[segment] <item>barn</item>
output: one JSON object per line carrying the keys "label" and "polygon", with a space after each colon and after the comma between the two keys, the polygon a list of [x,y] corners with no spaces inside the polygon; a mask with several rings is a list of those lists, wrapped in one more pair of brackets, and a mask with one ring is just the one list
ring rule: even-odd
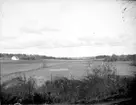
{"label": "barn", "polygon": [[12,60],[18,60],[20,59],[16,56],[12,56],[11,59]]}

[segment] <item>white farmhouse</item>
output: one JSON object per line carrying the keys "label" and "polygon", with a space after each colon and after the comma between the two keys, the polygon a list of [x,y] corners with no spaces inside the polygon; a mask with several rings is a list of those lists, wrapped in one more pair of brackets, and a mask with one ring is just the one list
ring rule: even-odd
{"label": "white farmhouse", "polygon": [[20,59],[16,56],[12,56],[11,60],[18,60]]}

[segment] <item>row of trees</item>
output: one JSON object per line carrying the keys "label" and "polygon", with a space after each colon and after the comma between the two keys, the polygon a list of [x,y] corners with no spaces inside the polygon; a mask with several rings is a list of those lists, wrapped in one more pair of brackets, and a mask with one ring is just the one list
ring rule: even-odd
{"label": "row of trees", "polygon": [[[64,57],[54,57],[50,56],[38,55],[34,55],[20,54],[14,54],[0,53],[0,58],[6,59],[4,58],[6,58],[10,59],[12,56],[16,56],[20,59],[25,60],[33,60],[48,59],[56,59],[71,60],[76,58]],[[132,65],[136,66],[136,54],[130,55],[116,55],[114,54],[110,56],[106,55],[101,55],[94,57],[97,59],[103,59],[105,61],[133,61],[132,64]],[[89,59],[91,57],[88,57],[85,59]],[[81,59],[83,58],[79,58],[77,59]]]}
{"label": "row of trees", "polygon": [[0,58],[9,58],[9,60],[12,56],[16,56],[20,59],[25,60],[34,60],[47,59],[58,59],[67,60],[71,60],[75,58],[65,57],[55,57],[51,56],[39,55],[35,55],[29,54],[31,55],[25,54],[12,54],[8,53],[10,54],[6,53],[0,53]]}
{"label": "row of trees", "polygon": [[130,55],[116,55],[114,54],[110,56],[106,55],[104,55],[96,56],[96,59],[104,59],[106,61],[132,61],[136,60],[136,54]]}
{"label": "row of trees", "polygon": [[0,57],[3,58],[11,58],[12,56],[16,56],[20,59],[25,60],[33,60],[46,59],[55,59],[55,57],[49,56],[39,55],[35,55],[29,54],[31,55],[25,54],[12,54],[4,53],[0,53]]}

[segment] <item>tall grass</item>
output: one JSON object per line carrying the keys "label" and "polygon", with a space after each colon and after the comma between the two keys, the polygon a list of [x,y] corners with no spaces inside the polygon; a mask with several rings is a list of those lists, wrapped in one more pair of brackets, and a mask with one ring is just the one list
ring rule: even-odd
{"label": "tall grass", "polygon": [[25,104],[33,104],[52,103],[91,103],[103,101],[107,101],[109,100],[122,98],[131,97],[133,98],[131,94],[132,94],[136,91],[133,87],[135,83],[136,79],[126,77],[122,77],[116,74],[116,68],[111,65],[112,64],[106,63],[104,64],[99,66],[95,68],[91,68],[92,73],[88,72],[86,76],[85,75],[83,79],[78,80],[74,79],[69,79],[65,77],[60,78],[52,81],[49,80],[45,82],[45,84],[40,87],[37,88],[36,84],[35,79],[31,77],[27,80],[25,76],[16,78],[14,79],[18,81],[16,85],[8,87],[6,87],[7,85],[6,83],[1,84],[1,98],[2,104],[11,104],[16,102],[20,99],[22,99],[22,103]]}

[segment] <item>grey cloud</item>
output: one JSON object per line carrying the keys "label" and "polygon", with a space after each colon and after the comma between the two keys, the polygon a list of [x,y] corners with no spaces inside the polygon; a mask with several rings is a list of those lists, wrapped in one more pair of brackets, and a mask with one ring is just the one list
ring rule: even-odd
{"label": "grey cloud", "polygon": [[[76,47],[83,46],[83,44],[79,42],[77,42],[75,43],[70,41],[66,43],[61,43],[57,42],[53,43],[56,45],[59,45],[55,47]],[[58,43],[59,44],[57,44],[57,43]]]}
{"label": "grey cloud", "polygon": [[76,43],[69,41],[65,41],[65,43],[57,41],[50,41],[50,43],[48,43],[48,41],[46,45],[45,43],[38,46],[36,47],[41,48],[56,48],[69,47],[75,47],[82,46],[82,44],[80,43]]}
{"label": "grey cloud", "polygon": [[48,31],[57,32],[61,30],[53,28],[52,28],[44,27],[46,28],[43,28],[39,31],[45,32],[43,31]]}
{"label": "grey cloud", "polygon": [[23,48],[29,48],[34,47],[39,48],[43,46],[45,47],[43,48],[48,48],[52,47],[50,43],[51,42],[53,41],[40,39],[39,40],[31,41],[23,43],[22,43],[19,45]]}
{"label": "grey cloud", "polygon": [[[16,39],[12,39],[8,41],[9,40],[6,40],[2,42],[0,42],[1,47],[3,47],[5,49],[22,49],[34,47],[41,49],[48,48],[55,48],[70,47],[74,47],[83,46],[85,45],[80,42],[75,42],[68,40],[65,39],[61,41],[62,40],[47,39],[43,39],[43,38],[35,40],[29,40],[22,39],[21,43],[18,39],[19,38],[14,38]],[[24,40],[24,42],[22,41]]]}
{"label": "grey cloud", "polygon": [[93,45],[95,38],[90,36],[86,36],[88,37],[79,37],[78,40],[84,45]]}
{"label": "grey cloud", "polygon": [[17,36],[0,36],[0,41],[4,41],[11,40],[17,38]]}
{"label": "grey cloud", "polygon": [[116,41],[111,41],[107,43],[107,45],[112,46],[122,46],[124,44],[122,42]]}
{"label": "grey cloud", "polygon": [[20,32],[23,33],[31,33],[38,34],[42,34],[42,32],[38,30],[34,30],[27,28],[24,27],[20,29]]}
{"label": "grey cloud", "polygon": [[133,47],[135,50],[136,52],[136,41],[133,45]]}
{"label": "grey cloud", "polygon": [[79,40],[80,41],[84,43],[86,45],[93,46],[97,45],[96,46],[98,45],[99,46],[107,45],[112,46],[121,46],[122,45],[122,41],[120,40],[115,39],[108,37],[104,36],[106,37],[99,38],[92,36],[94,37],[89,36],[91,37],[82,37],[78,38]]}
{"label": "grey cloud", "polygon": [[[8,40],[6,41],[0,42],[1,46],[6,49],[22,49],[35,47],[40,49],[53,48],[71,47],[89,46],[102,46],[106,45],[113,46],[122,46],[123,44],[122,40],[118,40],[107,37],[99,38],[93,37],[89,36],[91,37],[81,37],[77,39],[79,40],[75,42],[70,40],[66,40],[66,39],[62,41],[61,40],[47,39],[42,38],[35,40],[28,40],[23,42],[23,41],[21,42],[16,39],[9,41]],[[21,39],[24,40],[26,39]]]}
{"label": "grey cloud", "polygon": [[30,40],[26,41],[24,40],[26,39],[21,39],[25,41],[23,42],[24,41],[21,42],[17,39],[19,38],[13,38],[15,39],[5,40],[0,42],[0,47],[6,49],[23,49],[33,47],[39,46],[45,43],[44,42],[44,41],[37,39],[39,40],[32,40],[28,41]]}
{"label": "grey cloud", "polygon": [[18,45],[19,44],[14,44],[7,41],[1,41],[0,43],[0,47],[3,49],[21,49],[24,48]]}
{"label": "grey cloud", "polygon": [[103,42],[97,38],[96,39],[93,35],[92,37],[91,36],[87,37],[81,37],[77,39],[85,45],[91,46],[96,45],[100,45],[98,46],[103,45],[104,45],[104,42]]}
{"label": "grey cloud", "polygon": [[26,27],[22,27],[21,29],[20,27],[20,32],[23,33],[28,33],[39,34],[43,34],[43,32],[57,32],[61,30],[57,29],[51,28],[46,27],[41,29],[31,29]]}
{"label": "grey cloud", "polygon": [[[68,42],[64,41],[67,43],[64,43],[57,41],[49,39],[44,39],[46,40],[41,39],[40,40],[28,41],[26,42],[25,40],[25,43],[19,43],[18,41],[14,40],[10,42],[6,41],[4,42],[0,42],[1,47],[5,49],[23,49],[35,47],[36,48],[43,49],[46,48],[44,49],[49,48],[55,48],[66,47],[70,47],[79,46],[77,45],[76,44],[71,42]],[[13,42],[15,43],[12,43]]]}

